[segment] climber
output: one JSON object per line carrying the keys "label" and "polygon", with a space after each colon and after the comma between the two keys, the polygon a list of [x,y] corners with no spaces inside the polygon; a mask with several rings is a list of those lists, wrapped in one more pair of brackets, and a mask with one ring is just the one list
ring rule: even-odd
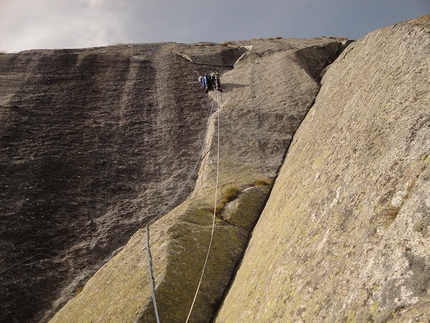
{"label": "climber", "polygon": [[202,88],[203,88],[205,93],[206,93],[211,90],[213,90],[212,79],[210,74],[204,74],[204,75],[199,77],[199,81],[201,82]]}
{"label": "climber", "polygon": [[199,76],[199,78],[198,78],[200,83],[201,83],[202,88],[206,89],[207,85],[206,81],[206,77],[204,76]]}
{"label": "climber", "polygon": [[213,72],[209,74],[205,74],[204,76],[199,76],[199,81],[205,93],[206,93],[212,90],[217,90],[221,92],[222,92],[221,85],[218,73]]}
{"label": "climber", "polygon": [[219,76],[219,73],[212,72],[211,76],[214,88],[215,89],[221,92],[223,92],[221,88],[221,84]]}

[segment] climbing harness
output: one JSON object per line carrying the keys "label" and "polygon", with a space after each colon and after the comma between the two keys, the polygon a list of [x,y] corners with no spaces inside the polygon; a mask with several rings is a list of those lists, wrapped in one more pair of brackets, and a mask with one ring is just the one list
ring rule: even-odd
{"label": "climbing harness", "polygon": [[[195,172],[203,154],[204,149],[209,125],[209,121],[213,111],[214,104],[212,102],[208,118],[207,126],[204,138],[199,156],[194,166],[183,185],[175,195],[163,209],[150,221],[146,225],[146,246],[147,254],[148,272],[149,276],[152,299],[155,314],[157,323],[161,323],[160,322],[158,311],[155,294],[155,288],[153,274],[152,270],[151,255],[149,243],[149,226],[155,221],[161,217],[164,213],[176,200],[185,188],[188,183]],[[219,135],[218,137],[218,157],[219,155]],[[214,221],[212,231],[212,235],[213,237],[213,230],[215,222]],[[218,180],[218,170],[217,172],[217,182]],[[206,266],[207,259],[206,258],[205,265]],[[219,119],[218,121],[218,128],[219,126]],[[218,120],[219,118],[219,112],[218,114]],[[211,241],[212,243],[212,237]],[[197,297],[197,291],[196,294]]]}
{"label": "climbing harness", "polygon": [[[215,225],[216,217],[217,195],[218,188],[219,174],[220,138],[220,109],[218,109],[217,122],[217,152],[216,173],[216,177],[214,197],[214,207],[212,224],[211,235],[206,255],[203,267],[198,285],[192,302],[191,307],[186,320],[185,323],[188,323],[197,298],[207,265],[210,252],[212,245],[214,234]],[[217,95],[217,102],[218,100],[218,93]]]}

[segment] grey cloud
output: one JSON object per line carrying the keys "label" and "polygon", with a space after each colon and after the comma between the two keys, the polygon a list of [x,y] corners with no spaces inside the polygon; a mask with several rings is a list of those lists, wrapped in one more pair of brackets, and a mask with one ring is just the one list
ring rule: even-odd
{"label": "grey cloud", "polygon": [[15,51],[34,48],[64,48],[87,47],[130,42],[139,43],[169,41],[183,42],[241,40],[264,37],[297,37],[342,36],[354,39],[359,38],[371,31],[389,24],[430,13],[428,0],[381,0],[377,1],[369,0],[358,1],[354,0],[265,0],[221,0],[217,1],[195,0],[34,0],[0,0],[0,51]]}

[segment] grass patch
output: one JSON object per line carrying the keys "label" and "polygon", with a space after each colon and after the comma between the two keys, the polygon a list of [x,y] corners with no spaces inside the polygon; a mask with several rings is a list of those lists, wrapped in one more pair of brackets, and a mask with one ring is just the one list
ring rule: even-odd
{"label": "grass patch", "polygon": [[[215,212],[218,217],[222,217],[220,215],[225,207],[229,202],[233,201],[238,198],[242,191],[237,185],[231,185],[227,187],[222,189],[221,188],[222,198],[215,208]],[[267,177],[269,178],[258,179],[253,182],[250,186],[252,187],[259,186],[272,186],[275,179]]]}
{"label": "grass patch", "polygon": [[381,211],[381,215],[385,225],[388,226],[395,220],[402,206],[396,207],[390,204]]}
{"label": "grass patch", "polygon": [[255,180],[252,184],[252,186],[269,186],[273,185],[273,181],[275,181],[271,178],[267,178],[263,179],[259,179]]}
{"label": "grass patch", "polygon": [[240,195],[241,191],[237,186],[233,185],[228,187],[223,191],[222,189],[222,191],[223,197],[216,207],[215,212],[219,216],[226,205],[226,204],[236,199]]}
{"label": "grass patch", "polygon": [[80,287],[79,287],[76,289],[75,296],[77,296],[83,291],[84,287],[82,286]]}

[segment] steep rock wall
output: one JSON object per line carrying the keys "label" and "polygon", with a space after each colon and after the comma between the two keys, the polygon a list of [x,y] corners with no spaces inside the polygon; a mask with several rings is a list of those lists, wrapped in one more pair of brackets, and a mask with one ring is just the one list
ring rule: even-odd
{"label": "steep rock wall", "polygon": [[[204,72],[215,69],[221,73],[232,68],[233,64],[247,50],[208,43],[189,45],[167,43],[163,44],[123,45],[101,48],[65,50],[42,50],[0,55],[0,291],[0,322],[37,322],[46,314],[48,318],[54,310],[81,289],[85,281],[121,247],[144,222],[153,217],[170,201],[185,181],[197,159],[205,136],[210,99],[202,92],[196,78]],[[193,188],[194,177],[173,206],[183,201]],[[181,56],[177,52],[191,52],[198,65]]]}
{"label": "steep rock wall", "polygon": [[[161,322],[181,322],[186,320],[197,288],[211,235],[214,207],[218,208],[218,216],[215,220],[214,238],[205,273],[189,322],[209,322],[222,297],[237,263],[248,240],[248,235],[258,217],[270,191],[271,181],[276,176],[295,131],[311,106],[319,89],[318,76],[324,67],[335,59],[344,46],[340,41],[323,39],[295,40],[254,41],[247,44],[254,46],[238,60],[233,69],[222,75],[223,93],[210,93],[215,111],[209,121],[205,147],[198,180],[193,192],[186,201],[149,227],[149,235],[155,285],[155,292]],[[52,322],[156,322],[151,298],[146,253],[146,232],[142,229],[135,234],[126,247],[91,278],[81,293],[70,301],[53,317]],[[193,52],[181,51],[176,53],[192,62],[196,62]]]}
{"label": "steep rock wall", "polygon": [[322,87],[314,105],[296,133],[266,206],[254,230],[244,258],[215,322],[430,322],[430,167],[430,89],[429,85],[430,65],[430,15],[419,18],[377,30],[349,46],[332,65],[322,80]]}

